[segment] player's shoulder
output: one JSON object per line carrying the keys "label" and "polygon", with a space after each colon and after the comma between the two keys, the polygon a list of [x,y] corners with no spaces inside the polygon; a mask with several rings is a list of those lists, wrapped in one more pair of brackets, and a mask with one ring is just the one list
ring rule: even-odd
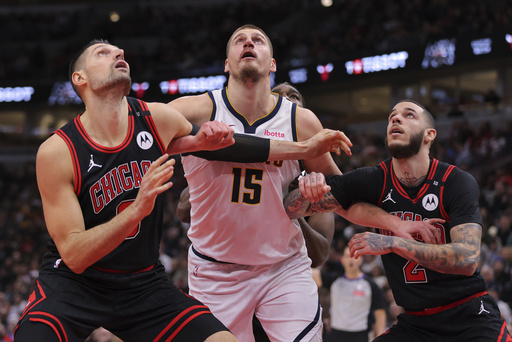
{"label": "player's shoulder", "polygon": [[209,120],[212,113],[213,107],[213,102],[209,94],[211,93],[203,93],[203,94],[187,96],[180,97],[168,103],[167,105],[173,108],[182,114],[186,118],[190,121],[198,125],[200,125],[205,122]]}
{"label": "player's shoulder", "polygon": [[68,145],[64,139],[58,134],[53,134],[46,139],[46,140],[42,142],[38,149],[37,154],[37,158],[43,158],[43,159],[56,157],[64,153],[68,153]]}
{"label": "player's shoulder", "polygon": [[462,182],[466,181],[469,182],[476,182],[474,176],[470,173],[462,169],[455,165],[450,164],[446,162],[438,161],[442,171],[445,178],[446,176],[446,181],[449,182],[456,180]]}

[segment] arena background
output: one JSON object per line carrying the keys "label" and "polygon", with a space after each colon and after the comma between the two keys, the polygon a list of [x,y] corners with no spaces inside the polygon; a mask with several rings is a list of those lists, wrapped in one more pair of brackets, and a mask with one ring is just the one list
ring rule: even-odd
{"label": "arena background", "polygon": [[[290,82],[302,92],[307,106],[319,116],[325,127],[344,130],[354,142],[354,156],[335,158],[342,171],[376,163],[385,158],[383,139],[385,120],[393,103],[402,98],[411,98],[424,104],[437,118],[438,135],[432,155],[472,172],[482,188],[481,204],[485,222],[481,268],[487,272],[488,281],[504,304],[504,312],[512,301],[511,259],[509,250],[512,215],[512,152],[512,5],[509,1],[453,0],[335,0],[328,6],[329,1],[311,0],[188,0],[110,1],[0,0],[0,252],[0,337],[3,324],[9,333],[30,292],[47,237],[35,180],[34,163],[37,147],[49,133],[83,111],[83,105],[73,92],[67,80],[68,63],[76,51],[93,38],[104,38],[124,49],[132,72],[132,95],[147,101],[167,102],[179,96],[196,94],[225,86],[228,76],[223,72],[226,43],[233,30],[248,22],[264,28],[272,41],[278,66],[272,82]],[[186,182],[179,167],[167,200],[169,204],[161,257],[166,260],[169,274],[177,286],[186,289],[186,227],[173,215],[177,199]],[[339,269],[338,254],[353,232],[362,229],[338,218],[331,256],[321,272],[335,272]],[[379,278],[378,260],[367,260],[365,269]],[[328,293],[321,289],[324,308],[328,308]],[[324,319],[328,327],[328,310],[324,310]],[[389,314],[393,318],[391,297]]]}

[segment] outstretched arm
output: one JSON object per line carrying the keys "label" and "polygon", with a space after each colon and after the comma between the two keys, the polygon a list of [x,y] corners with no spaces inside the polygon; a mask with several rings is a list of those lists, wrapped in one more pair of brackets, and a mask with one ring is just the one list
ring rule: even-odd
{"label": "outstretched arm", "polygon": [[[340,155],[342,150],[350,156],[351,152],[350,147],[352,146],[345,134],[339,131],[324,129],[309,139],[301,142],[274,140],[259,137],[247,134],[235,133],[234,136],[235,143],[231,146],[213,151],[213,148],[204,151],[191,153],[194,155],[209,160],[214,160],[240,162],[260,162],[280,160],[289,160],[312,159],[328,152],[333,152]],[[183,153],[193,151],[198,151],[197,147],[192,150],[192,146],[196,146],[196,138],[192,135],[190,135],[171,141],[167,150],[170,155]]]}
{"label": "outstretched arm", "polygon": [[393,252],[420,265],[435,271],[443,273],[460,274],[469,276],[474,273],[478,265],[480,254],[481,236],[482,228],[479,224],[473,223],[466,223],[453,227],[450,232],[452,243],[437,245],[423,243],[394,236],[386,236],[368,232],[357,234],[353,236],[349,243],[351,255],[357,258],[362,255],[370,254],[373,255],[380,255]]}
{"label": "outstretched arm", "polygon": [[426,243],[441,243],[441,233],[435,224],[445,222],[441,219],[431,219],[424,221],[404,221],[397,217],[386,212],[382,209],[374,205],[368,203],[360,202],[354,204],[347,210],[343,209],[331,192],[331,188],[326,183],[323,174],[314,172],[299,179],[299,188],[292,191],[285,197],[284,202],[285,210],[290,218],[295,218],[307,216],[314,214],[334,211],[338,214],[351,222],[363,226],[384,229],[392,232],[396,235],[408,239],[418,238],[418,234]]}

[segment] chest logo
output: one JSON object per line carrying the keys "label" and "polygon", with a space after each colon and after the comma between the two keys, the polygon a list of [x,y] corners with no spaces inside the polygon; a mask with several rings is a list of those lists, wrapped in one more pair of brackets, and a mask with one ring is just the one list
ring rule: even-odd
{"label": "chest logo", "polygon": [[381,202],[383,203],[387,201],[392,201],[390,202],[396,203],[392,198],[391,196],[392,194],[393,189],[390,189],[390,191],[387,195],[386,198]]}
{"label": "chest logo", "polygon": [[138,133],[137,138],[137,143],[140,148],[144,150],[147,150],[152,147],[153,143],[153,137],[149,132],[145,131],[142,131]]}
{"label": "chest logo", "polygon": [[89,166],[87,172],[92,171],[90,170],[94,167],[98,167],[101,168],[102,166],[102,165],[95,163],[93,159],[93,155],[91,153],[90,158]]}
{"label": "chest logo", "polygon": [[425,210],[426,209],[428,211],[432,211],[438,208],[439,204],[439,200],[437,196],[434,194],[427,194],[422,200],[422,204]]}

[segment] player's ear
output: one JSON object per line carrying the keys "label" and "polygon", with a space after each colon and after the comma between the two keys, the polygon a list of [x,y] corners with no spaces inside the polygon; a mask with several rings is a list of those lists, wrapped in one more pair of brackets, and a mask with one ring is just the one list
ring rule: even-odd
{"label": "player's ear", "polygon": [[75,71],[72,75],[72,82],[78,87],[79,87],[86,83],[86,77],[83,72],[82,70],[78,71]]}
{"label": "player's ear", "polygon": [[425,142],[430,143],[435,139],[437,135],[437,131],[435,129],[431,128],[425,130],[425,137],[424,135]]}
{"label": "player's ear", "polygon": [[225,67],[224,72],[229,72],[228,61],[228,59],[226,59],[225,62]]}
{"label": "player's ear", "polygon": [[271,70],[269,71],[273,72],[276,72],[277,70],[276,60],[273,57],[271,60]]}

